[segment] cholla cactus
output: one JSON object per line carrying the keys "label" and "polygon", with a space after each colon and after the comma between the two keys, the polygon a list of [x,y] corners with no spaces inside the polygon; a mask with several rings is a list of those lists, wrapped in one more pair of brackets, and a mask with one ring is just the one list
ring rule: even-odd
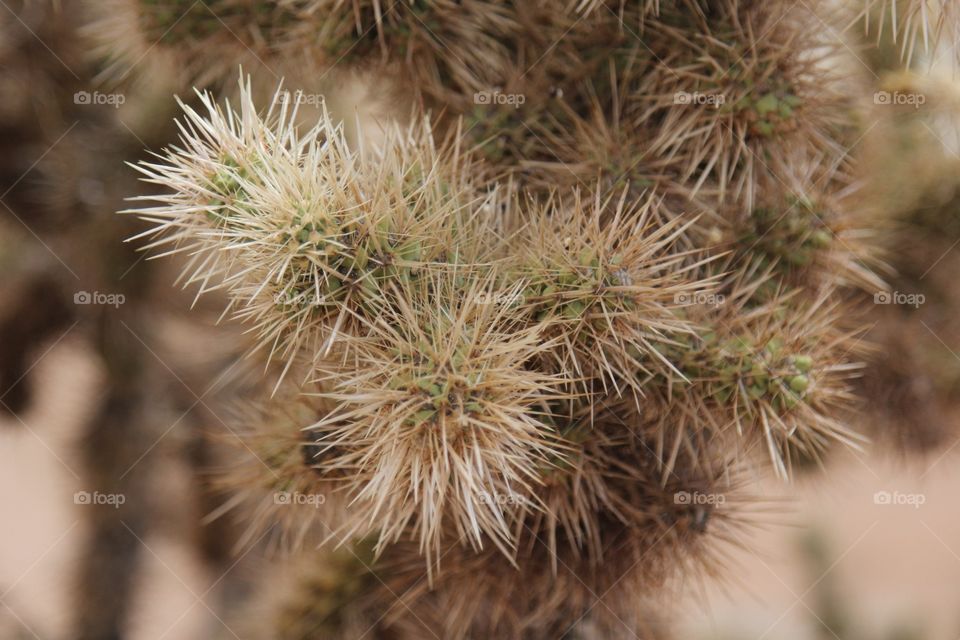
{"label": "cholla cactus", "polygon": [[486,539],[505,548],[513,547],[514,524],[497,496],[530,498],[544,468],[563,458],[565,446],[550,421],[549,403],[563,397],[557,389],[558,377],[529,366],[552,343],[544,341],[541,326],[524,327],[521,311],[497,300],[519,292],[498,286],[495,277],[478,277],[452,267],[436,273],[401,278],[383,285],[381,314],[366,327],[366,334],[344,359],[319,365],[323,395],[338,405],[309,429],[322,454],[317,466],[323,473],[338,472],[348,477],[355,496],[351,510],[361,526],[378,528],[381,547],[418,530],[423,552],[439,553],[445,525],[480,548]]}
{"label": "cholla cactus", "polygon": [[199,283],[198,296],[209,289],[226,289],[233,315],[253,325],[261,347],[293,364],[295,356],[312,350],[325,355],[348,326],[378,313],[387,279],[407,279],[436,263],[472,264],[482,259],[488,243],[479,211],[497,207],[497,191],[481,192],[472,183],[475,174],[470,164],[462,163],[456,149],[448,153],[435,148],[428,128],[394,129],[380,151],[365,154],[349,150],[343,134],[325,112],[317,126],[301,137],[292,127],[296,112],[286,103],[264,120],[258,116],[246,86],[240,112],[216,108],[209,93],[200,97],[207,111],[206,119],[188,107],[183,148],[171,149],[165,163],[140,166],[149,181],[175,188],[171,196],[158,198],[163,205],[140,211],[157,225],[146,234],[160,236],[150,247],[170,247],[169,252],[190,255],[184,283]]}
{"label": "cholla cactus", "polygon": [[[909,65],[915,53],[929,53],[936,57],[939,44],[953,47],[960,34],[960,8],[954,3],[944,0],[864,0],[863,13],[865,27],[869,30],[872,22],[877,25],[877,37],[881,39],[887,28],[892,35],[894,42],[899,44],[901,54]],[[956,56],[955,52],[946,54]]]}
{"label": "cholla cactus", "polygon": [[766,448],[777,471],[786,477],[791,456],[816,458],[837,440],[855,446],[857,437],[835,417],[850,400],[849,380],[858,368],[849,358],[864,349],[857,335],[838,329],[843,311],[823,297],[811,301],[797,314],[784,312],[792,307],[791,294],[774,295],[767,303],[755,304],[750,287],[744,287],[734,299],[725,302],[724,315],[714,320],[714,331],[702,331],[671,354],[692,385],[676,385],[671,391],[679,396],[671,399],[672,412],[662,418],[661,430],[666,433],[696,432],[691,443],[723,437],[732,431],[736,433],[734,446]]}
{"label": "cholla cactus", "polygon": [[783,179],[810,158],[842,158],[841,129],[846,120],[833,43],[824,38],[816,17],[807,6],[735,1],[709,3],[706,19],[685,8],[664,9],[659,20],[651,22],[649,41],[656,63],[652,68],[653,77],[642,78],[654,88],[653,92],[630,91],[638,118],[651,120],[652,142],[659,156],[675,159],[682,182],[692,181],[694,191],[709,180],[716,183],[721,200],[728,192],[752,207],[755,193],[768,179]]}
{"label": "cholla cactus", "polygon": [[581,202],[577,193],[569,206],[541,207],[530,213],[515,242],[515,273],[524,284],[523,302],[526,312],[543,324],[545,335],[556,342],[543,368],[565,372],[584,384],[584,390],[589,394],[590,384],[597,381],[619,396],[628,387],[642,395],[642,381],[663,367],[676,374],[676,367],[655,348],[692,332],[691,326],[679,312],[695,294],[709,292],[713,281],[698,278],[699,262],[684,263],[690,254],[676,248],[677,240],[693,221],[671,220],[658,224],[653,212],[661,204],[652,198],[628,205],[625,192],[615,201]]}
{"label": "cholla cactus", "polygon": [[[407,638],[427,630],[444,637],[559,637],[585,617],[609,635],[644,631],[635,606],[683,572],[721,574],[713,545],[738,538],[743,466],[767,466],[786,479],[795,463],[861,440],[845,422],[862,347],[853,315],[858,289],[879,290],[846,147],[856,142],[858,78],[823,1],[804,6],[748,0],[573,2],[564,10],[547,2],[402,2],[389,7],[353,2],[258,2],[254,18],[233,10],[244,3],[210,3],[265,56],[281,56],[292,47],[311,60],[372,70],[401,105],[396,123],[381,123],[381,135],[351,141],[325,107],[308,127],[284,93],[259,110],[248,80],[242,80],[238,108],[219,106],[211,93],[199,92],[199,110],[185,104],[180,143],[138,169],[163,190],[134,212],[151,224],[148,247],[186,256],[183,284],[226,294],[226,314],[250,326],[251,347],[279,365],[245,427],[244,447],[260,458],[257,473],[233,473],[227,482],[251,508],[257,528],[286,520],[296,539],[355,545],[378,580],[309,578],[275,632],[281,637],[339,637],[380,607],[387,616],[369,626]],[[163,39],[210,47],[224,34],[201,13],[189,11],[174,23],[178,2],[125,2]],[[334,495],[319,516],[282,515],[268,503],[270,490]],[[592,607],[595,593],[604,593],[604,612]],[[390,610],[390,591],[404,603]]]}

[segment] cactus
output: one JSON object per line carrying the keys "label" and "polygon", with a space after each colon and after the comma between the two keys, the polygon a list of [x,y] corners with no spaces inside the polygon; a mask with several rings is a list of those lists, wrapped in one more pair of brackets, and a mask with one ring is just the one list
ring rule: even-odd
{"label": "cactus", "polygon": [[[864,441],[848,422],[864,345],[854,310],[883,285],[855,185],[856,161],[844,151],[857,142],[862,111],[853,94],[866,87],[827,3],[691,0],[533,2],[420,0],[396,3],[306,1],[273,3],[211,2],[208,8],[267,64],[302,56],[319,70],[345,66],[380,84],[398,108],[374,133],[351,137],[325,103],[309,114],[278,91],[267,108],[242,72],[238,93],[222,104],[209,87],[183,108],[179,142],[136,169],[158,190],[127,211],[146,221],[146,248],[183,258],[182,283],[201,297],[217,292],[226,299],[225,315],[246,326],[250,351],[268,360],[265,390],[243,414],[241,443],[258,461],[226,475],[222,487],[243,497],[230,503],[260,531],[279,522],[303,548],[307,539],[327,544],[305,554],[318,560],[277,622],[276,637],[345,637],[360,621],[383,636],[555,638],[593,624],[609,637],[646,632],[639,606],[685,575],[720,575],[717,547],[742,525],[749,497],[744,468],[766,468],[788,480],[795,466]],[[199,7],[183,13],[174,0],[124,3],[173,55],[215,47],[222,30]],[[331,497],[320,511],[275,509],[268,496],[279,492],[321,493]],[[362,547],[363,567],[348,571],[332,554]],[[912,48],[924,8],[916,2],[905,29]],[[946,7],[929,24],[946,30],[954,17]],[[872,16],[878,3],[857,3],[853,10]],[[604,612],[592,605],[596,593],[604,593]]]}

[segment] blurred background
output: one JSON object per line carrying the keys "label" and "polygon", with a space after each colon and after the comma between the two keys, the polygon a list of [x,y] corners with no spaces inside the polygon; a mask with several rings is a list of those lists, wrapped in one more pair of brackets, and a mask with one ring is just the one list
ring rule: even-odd
{"label": "blurred background", "polygon": [[[176,140],[177,92],[187,102],[176,63],[148,47],[134,65],[119,74],[92,54],[103,40],[87,3],[64,1],[0,0],[0,302],[0,638],[176,639],[251,638],[246,621],[266,610],[273,584],[292,568],[271,553],[270,534],[248,542],[229,516],[211,518],[226,501],[214,478],[231,459],[221,451],[233,435],[229,404],[253,384],[235,328],[218,322],[222,305],[213,295],[200,301],[174,284],[180,267],[173,261],[150,261],[129,239],[146,228],[132,216],[118,215],[130,197],[149,192],[129,166]],[[677,639],[944,640],[960,638],[960,423],[960,340],[958,271],[960,256],[960,84],[950,63],[922,75],[895,71],[896,45],[861,55],[876,81],[870,118],[853,153],[863,161],[867,197],[873,202],[875,239],[885,248],[893,297],[877,299],[867,320],[876,349],[859,384],[864,401],[856,425],[872,439],[862,452],[841,453],[800,474],[792,485],[761,477],[762,499],[776,506],[728,552],[730,575],[723,585],[692,579],[673,623]],[[335,112],[372,118],[386,106],[361,75],[308,75],[297,63],[263,62],[254,55],[242,61],[267,93],[284,77],[288,86],[329,92]],[[885,97],[901,91],[924,99],[893,105]],[[948,58],[956,58],[957,43],[947,42]]]}

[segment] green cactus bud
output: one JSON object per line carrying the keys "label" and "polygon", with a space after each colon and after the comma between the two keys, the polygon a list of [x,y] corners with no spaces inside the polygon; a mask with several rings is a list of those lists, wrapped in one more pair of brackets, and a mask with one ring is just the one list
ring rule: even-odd
{"label": "green cactus bud", "polygon": [[790,377],[789,384],[790,388],[796,393],[801,394],[805,392],[809,386],[809,379],[806,375],[800,374]]}

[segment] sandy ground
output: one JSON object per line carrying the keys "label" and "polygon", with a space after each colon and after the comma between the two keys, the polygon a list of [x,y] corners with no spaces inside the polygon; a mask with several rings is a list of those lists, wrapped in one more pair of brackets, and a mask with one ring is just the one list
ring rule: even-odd
{"label": "sandy ground", "polygon": [[[887,640],[957,640],[960,636],[960,523],[956,497],[960,491],[960,446],[936,458],[907,464],[870,455],[844,457],[831,463],[829,483],[821,477],[807,477],[788,487],[771,480],[762,484],[771,496],[782,500],[784,514],[770,518],[779,522],[745,539],[743,547],[733,553],[732,579],[740,583],[725,589],[706,584],[704,596],[692,587],[676,618],[680,638],[698,640],[809,640],[835,637],[817,624],[818,617],[828,617],[830,608],[840,611],[850,630],[840,639]],[[15,628],[26,638],[67,638],[72,570],[84,536],[79,505],[73,504],[79,476],[73,446],[82,420],[92,408],[98,392],[98,372],[79,345],[66,340],[43,357],[35,369],[40,386],[37,408],[21,420],[9,419],[0,424],[0,487],[4,515],[0,530],[0,638],[15,638]],[[157,536],[143,539],[145,568],[137,588],[132,640],[185,640],[243,636],[224,626],[212,609],[219,578],[202,569],[183,541]],[[802,549],[813,535],[825,549],[815,562]]]}
{"label": "sandy ground", "polygon": [[[691,616],[681,620],[680,638],[800,640],[836,637],[817,622],[826,618],[825,605],[840,612],[849,632],[840,637],[878,640],[898,638],[952,640],[960,638],[960,520],[955,501],[960,484],[956,450],[916,466],[869,456],[839,460],[829,468],[830,483],[816,477],[776,490],[796,511],[785,519],[789,526],[776,526],[749,538],[750,544],[735,554],[736,574],[745,586],[727,593],[711,588],[705,602],[692,595],[688,600]],[[812,562],[805,550],[812,535],[825,548],[820,559]]]}

